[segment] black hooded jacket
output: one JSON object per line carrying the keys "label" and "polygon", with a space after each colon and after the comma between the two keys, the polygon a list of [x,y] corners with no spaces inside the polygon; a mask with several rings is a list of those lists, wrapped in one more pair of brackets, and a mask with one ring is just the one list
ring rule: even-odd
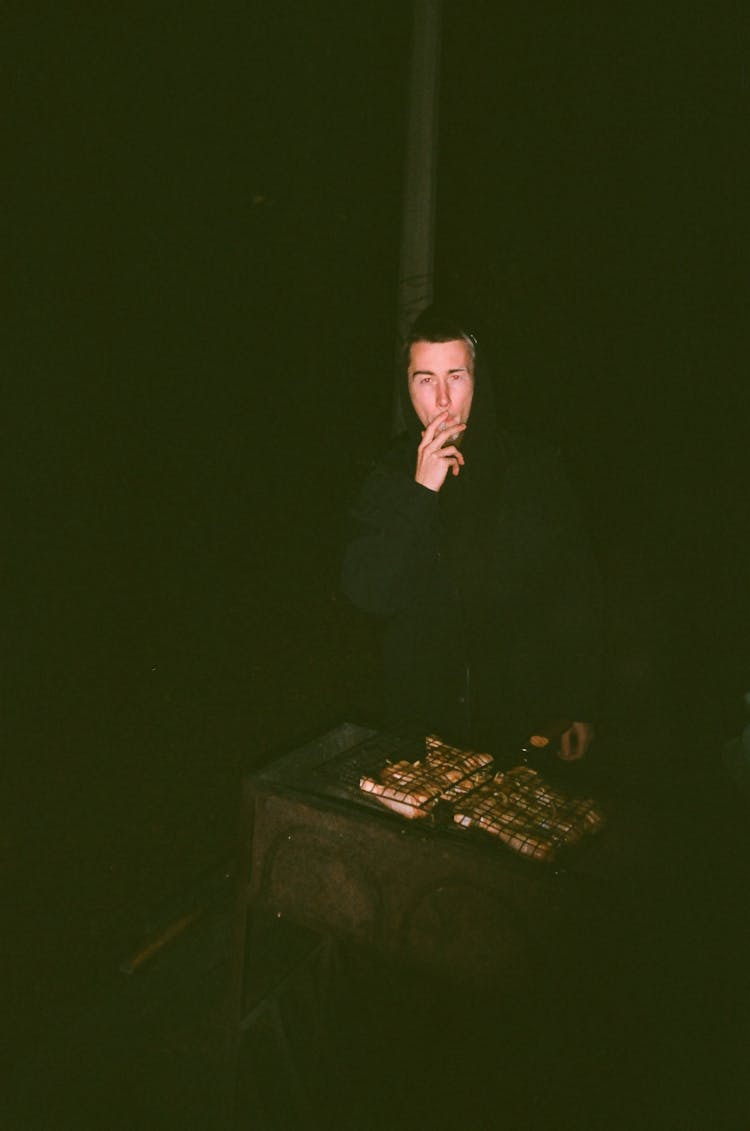
{"label": "black hooded jacket", "polygon": [[438,493],[414,481],[420,426],[403,381],[404,413],[409,425],[367,477],[351,516],[351,527],[342,570],[343,592],[361,609],[384,617],[385,723],[388,727],[439,733],[460,743],[498,748],[520,742],[545,718],[560,715],[587,723],[595,719],[600,665],[600,591],[597,573],[558,451],[497,428],[491,383],[477,363],[471,414],[462,447],[466,462],[457,478],[449,475]]}

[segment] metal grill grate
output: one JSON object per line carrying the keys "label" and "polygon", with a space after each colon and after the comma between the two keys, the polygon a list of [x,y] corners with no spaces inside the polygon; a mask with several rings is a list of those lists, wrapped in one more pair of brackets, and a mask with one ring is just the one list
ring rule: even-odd
{"label": "metal grill grate", "polygon": [[[425,789],[425,778],[420,776],[424,763],[439,764],[469,758],[470,754],[435,739],[425,742],[425,738],[379,732],[343,752],[319,763],[315,769],[320,788],[382,812],[388,810],[403,817],[417,818],[420,826],[438,826],[460,835],[501,844],[522,857],[550,863],[563,851],[604,825],[603,815],[591,799],[575,798],[549,786],[534,769],[525,766],[499,772],[496,763],[481,769],[464,767],[463,773],[440,786]],[[408,765],[405,784],[389,776],[403,763],[421,763],[411,776]],[[375,785],[390,778],[389,786]],[[370,780],[364,791],[360,783]],[[429,768],[424,773],[429,781]]]}
{"label": "metal grill grate", "polygon": [[360,781],[363,777],[378,773],[384,765],[404,760],[415,761],[425,756],[424,737],[398,735],[384,732],[379,732],[354,747],[315,766],[315,774],[324,782],[351,790],[352,796],[361,798]]}

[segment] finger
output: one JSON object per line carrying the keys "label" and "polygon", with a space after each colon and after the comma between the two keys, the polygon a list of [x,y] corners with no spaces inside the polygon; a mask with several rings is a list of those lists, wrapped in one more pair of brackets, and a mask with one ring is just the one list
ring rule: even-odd
{"label": "finger", "polygon": [[458,475],[460,470],[460,466],[455,456],[448,456],[444,461],[448,468],[454,476]]}
{"label": "finger", "polygon": [[453,445],[446,445],[436,449],[431,453],[439,458],[448,457],[458,459],[462,465],[464,462],[464,458],[460,450]]}
{"label": "finger", "polygon": [[577,733],[571,728],[564,732],[560,738],[560,748],[557,755],[564,760],[575,760],[579,755],[577,749]]}
{"label": "finger", "polygon": [[438,424],[437,431],[444,439],[446,434],[451,438],[461,433],[466,427],[466,423],[461,421],[458,417],[449,415],[445,420]]}
{"label": "finger", "polygon": [[581,733],[579,744],[579,757],[582,758],[586,756],[592,740],[593,734],[588,730]]}
{"label": "finger", "polygon": [[457,423],[455,424],[449,424],[442,431],[438,429],[432,441],[433,450],[437,451],[441,449],[447,451],[452,448],[453,443],[467,427],[465,423]]}
{"label": "finger", "polygon": [[424,438],[427,443],[431,442],[438,433],[440,424],[444,423],[449,415],[449,410],[443,410],[429,423],[423,433]]}
{"label": "finger", "polygon": [[435,455],[440,461],[445,463],[454,476],[458,476],[460,470],[464,463],[463,459],[458,451],[449,449],[438,451]]}

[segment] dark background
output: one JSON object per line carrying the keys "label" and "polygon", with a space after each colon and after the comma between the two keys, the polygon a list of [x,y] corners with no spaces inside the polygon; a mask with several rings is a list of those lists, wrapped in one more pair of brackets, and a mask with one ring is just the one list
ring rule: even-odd
{"label": "dark background", "polygon": [[[8,278],[13,284],[5,456],[14,537],[10,539],[12,679],[17,678],[47,710],[69,710],[73,696],[85,729],[92,711],[110,728],[118,685],[141,672],[146,683],[179,629],[210,671],[222,651],[233,594],[263,565],[302,578],[334,542],[336,521],[369,459],[389,432],[410,13],[392,5],[376,15],[329,3],[321,12],[285,4],[272,13],[251,8],[213,16],[132,11],[126,17],[70,7],[43,17],[18,11],[4,16],[9,113]],[[626,553],[640,569],[671,572],[673,583],[687,586],[693,630],[712,620],[730,632],[742,588],[747,164],[742,159],[747,90],[741,66],[749,29],[735,7],[559,12],[553,4],[497,14],[490,3],[445,7],[436,253],[438,292],[470,310],[494,359],[507,419],[561,444],[590,513],[593,536],[617,569]],[[55,707],[37,680],[60,684]],[[670,600],[665,576],[653,600]]]}
{"label": "dark background", "polygon": [[[6,274],[10,292],[3,442],[6,487],[3,874],[20,926],[11,941],[12,997],[29,1026],[50,993],[78,992],[138,938],[148,908],[232,849],[240,770],[339,719],[378,711],[377,642],[374,626],[344,605],[337,594],[337,565],[345,506],[389,431],[409,49],[409,5],[368,8],[332,3],[230,6],[215,12],[144,7],[122,11],[5,9],[2,36],[7,85]],[[679,770],[710,767],[740,724],[748,652],[746,510],[747,109],[747,17],[740,5],[607,8],[477,3],[444,6],[436,249],[438,293],[469,308],[492,356],[507,420],[561,444],[587,513],[609,593],[606,727],[637,735],[642,758],[660,759],[665,733],[686,740],[666,760]]]}

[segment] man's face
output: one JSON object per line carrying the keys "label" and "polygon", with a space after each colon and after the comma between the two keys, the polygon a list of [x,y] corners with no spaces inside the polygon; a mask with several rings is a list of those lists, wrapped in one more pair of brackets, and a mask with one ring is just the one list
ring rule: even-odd
{"label": "man's face", "polygon": [[469,417],[474,389],[473,363],[471,349],[465,341],[459,339],[442,343],[418,342],[411,345],[408,375],[410,397],[418,417],[425,427],[441,413],[448,411],[446,422],[466,422]]}

